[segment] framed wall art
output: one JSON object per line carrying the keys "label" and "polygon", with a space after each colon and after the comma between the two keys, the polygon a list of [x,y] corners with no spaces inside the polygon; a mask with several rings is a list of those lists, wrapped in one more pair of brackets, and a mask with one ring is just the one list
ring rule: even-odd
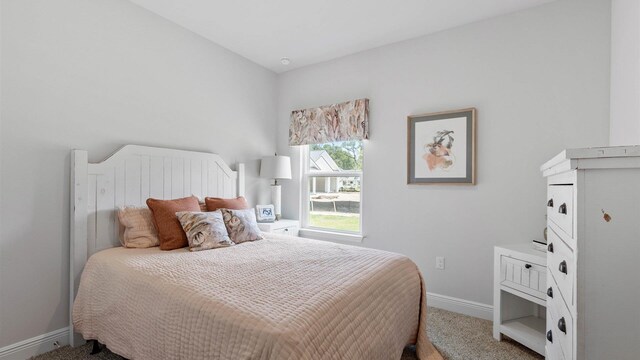
{"label": "framed wall art", "polygon": [[256,216],[257,222],[273,222],[276,220],[276,216],[274,208],[274,205],[270,204],[268,205],[256,205]]}
{"label": "framed wall art", "polygon": [[408,130],[408,145],[407,149],[408,169],[407,184],[448,184],[475,185],[476,159],[476,108],[469,108],[460,110],[408,116],[407,120]]}

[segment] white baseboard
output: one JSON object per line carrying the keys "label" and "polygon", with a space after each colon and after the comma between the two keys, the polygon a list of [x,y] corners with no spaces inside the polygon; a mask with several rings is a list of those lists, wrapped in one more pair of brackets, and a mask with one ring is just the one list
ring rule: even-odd
{"label": "white baseboard", "polygon": [[428,306],[442,309],[462,314],[487,320],[493,320],[493,306],[472,301],[427,292],[427,302]]}
{"label": "white baseboard", "polygon": [[54,331],[31,338],[23,341],[0,348],[0,360],[24,360],[32,357],[55,349],[54,344],[57,341],[60,346],[68,345],[69,341],[69,327],[65,327]]}

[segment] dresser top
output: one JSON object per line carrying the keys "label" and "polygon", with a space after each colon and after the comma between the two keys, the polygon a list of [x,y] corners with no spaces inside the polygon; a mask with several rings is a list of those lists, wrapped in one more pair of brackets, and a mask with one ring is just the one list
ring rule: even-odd
{"label": "dresser top", "polygon": [[570,169],[579,168],[577,161],[582,160],[595,160],[606,161],[606,159],[640,158],[640,146],[617,146],[613,147],[600,147],[584,148],[566,149],[542,165],[540,169],[543,173],[559,165],[564,165],[565,169],[568,161]]}

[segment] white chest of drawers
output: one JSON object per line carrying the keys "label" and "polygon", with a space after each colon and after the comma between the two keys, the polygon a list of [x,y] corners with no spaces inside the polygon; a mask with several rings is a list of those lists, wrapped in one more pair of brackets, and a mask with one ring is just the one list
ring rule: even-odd
{"label": "white chest of drawers", "polygon": [[637,273],[640,262],[640,146],[566,150],[540,167],[547,180],[547,219],[548,232],[547,273],[546,358],[552,360],[635,360],[640,359],[640,278]]}

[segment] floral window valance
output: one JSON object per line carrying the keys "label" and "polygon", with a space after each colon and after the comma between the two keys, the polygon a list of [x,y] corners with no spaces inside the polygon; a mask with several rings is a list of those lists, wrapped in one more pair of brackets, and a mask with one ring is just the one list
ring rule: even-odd
{"label": "floral window valance", "polygon": [[356,100],[314,108],[292,111],[290,120],[289,139],[289,145],[301,145],[316,144],[339,141],[356,140],[369,139],[368,109],[369,105],[368,99],[359,99]]}

